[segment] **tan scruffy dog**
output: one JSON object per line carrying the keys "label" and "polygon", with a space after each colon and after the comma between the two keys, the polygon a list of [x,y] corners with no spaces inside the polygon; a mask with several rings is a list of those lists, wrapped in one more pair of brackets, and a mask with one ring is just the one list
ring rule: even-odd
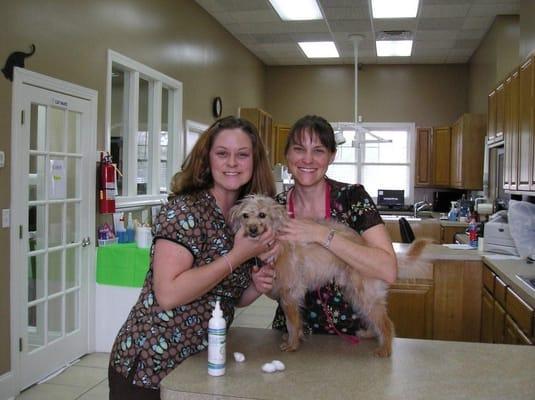
{"label": "tan scruffy dog", "polygon": [[[391,355],[394,326],[387,314],[386,303],[388,284],[378,279],[365,278],[330,251],[322,246],[314,243],[306,244],[281,242],[281,251],[275,262],[276,278],[273,283],[272,297],[278,298],[286,317],[288,331],[287,340],[281,344],[282,351],[293,351],[297,350],[303,337],[302,321],[300,311],[306,292],[315,290],[334,280],[343,288],[345,299],[350,302],[354,310],[359,312],[379,339],[379,346],[375,352],[378,356],[387,357]],[[288,218],[286,208],[267,196],[256,195],[245,198],[231,209],[231,223],[235,232],[243,225],[245,235],[252,237],[260,236],[270,225],[276,233]],[[398,257],[398,264],[413,262],[421,253],[428,241],[423,240],[415,242],[404,256]],[[362,238],[350,228],[342,224],[324,221],[324,223],[336,230],[336,234],[362,242]]]}

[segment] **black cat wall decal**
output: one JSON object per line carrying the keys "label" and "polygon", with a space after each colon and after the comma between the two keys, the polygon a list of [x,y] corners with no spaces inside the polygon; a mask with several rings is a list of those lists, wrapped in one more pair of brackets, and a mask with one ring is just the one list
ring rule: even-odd
{"label": "black cat wall decal", "polygon": [[25,58],[32,56],[35,52],[36,48],[34,44],[31,44],[31,52],[27,53],[19,51],[16,51],[10,54],[7,59],[4,67],[2,70],[2,72],[7,79],[11,81],[13,80],[14,67],[18,67],[25,68]]}

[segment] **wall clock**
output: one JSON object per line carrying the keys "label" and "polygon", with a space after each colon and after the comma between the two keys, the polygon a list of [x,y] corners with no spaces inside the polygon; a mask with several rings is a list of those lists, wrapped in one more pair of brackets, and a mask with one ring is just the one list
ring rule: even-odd
{"label": "wall clock", "polygon": [[220,97],[216,97],[213,99],[212,106],[213,117],[218,118],[221,116],[222,110],[222,101]]}

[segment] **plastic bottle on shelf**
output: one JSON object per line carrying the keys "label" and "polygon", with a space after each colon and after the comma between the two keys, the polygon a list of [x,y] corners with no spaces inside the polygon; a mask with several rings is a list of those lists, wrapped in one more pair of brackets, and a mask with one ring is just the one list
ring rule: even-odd
{"label": "plastic bottle on shelf", "polygon": [[453,201],[451,203],[451,208],[448,214],[448,220],[451,221],[457,221],[458,214],[457,207],[457,202]]}
{"label": "plastic bottle on shelf", "polygon": [[225,374],[226,352],[226,323],[220,306],[220,302],[218,299],[212,312],[212,316],[209,321],[208,330],[208,374],[212,376],[221,376]]}
{"label": "plastic bottle on shelf", "polygon": [[468,230],[469,239],[469,243],[471,247],[478,247],[478,237],[477,224],[475,218],[472,218],[469,225]]}
{"label": "plastic bottle on shelf", "polygon": [[127,236],[127,241],[130,243],[135,241],[135,230],[133,221],[132,214],[130,211],[128,214],[127,230],[126,228]]}

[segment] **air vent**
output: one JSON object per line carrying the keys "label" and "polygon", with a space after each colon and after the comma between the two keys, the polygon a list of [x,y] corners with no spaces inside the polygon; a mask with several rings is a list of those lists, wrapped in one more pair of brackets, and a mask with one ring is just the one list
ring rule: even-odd
{"label": "air vent", "polygon": [[383,31],[377,32],[376,36],[376,40],[412,40],[412,32],[408,31],[398,30],[393,30],[391,31]]}

